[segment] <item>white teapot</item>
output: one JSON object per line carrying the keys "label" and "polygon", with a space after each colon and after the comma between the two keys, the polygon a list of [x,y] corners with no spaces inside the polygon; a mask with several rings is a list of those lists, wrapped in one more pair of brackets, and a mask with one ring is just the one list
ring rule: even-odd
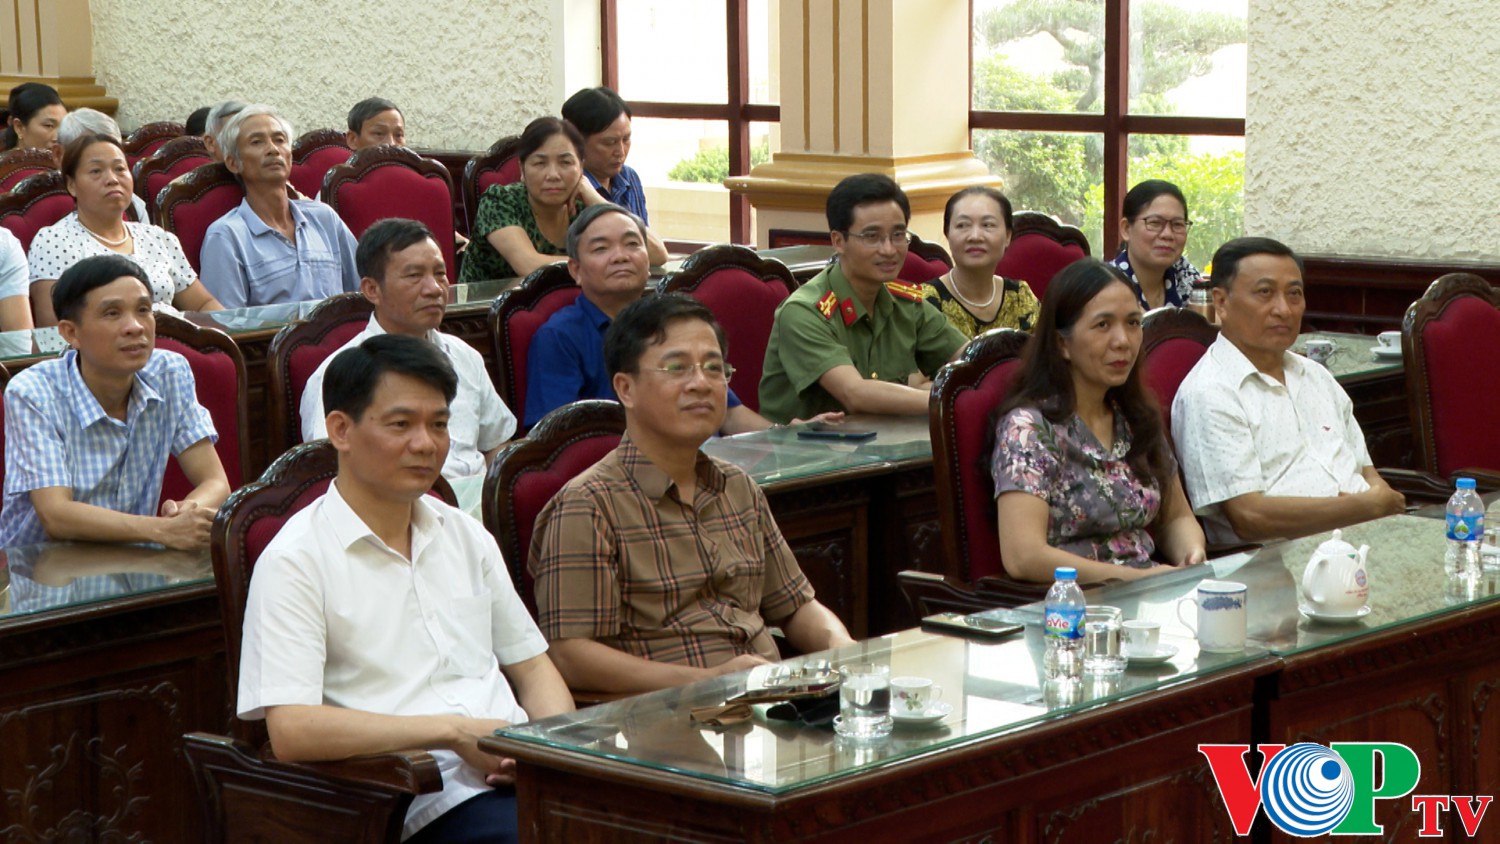
{"label": "white teapot", "polygon": [[1319,545],[1308,564],[1302,582],[1304,596],[1313,610],[1333,614],[1350,614],[1358,611],[1368,603],[1369,588],[1365,565],[1369,547],[1365,545],[1357,548],[1342,539],[1340,530],[1334,530],[1332,538]]}

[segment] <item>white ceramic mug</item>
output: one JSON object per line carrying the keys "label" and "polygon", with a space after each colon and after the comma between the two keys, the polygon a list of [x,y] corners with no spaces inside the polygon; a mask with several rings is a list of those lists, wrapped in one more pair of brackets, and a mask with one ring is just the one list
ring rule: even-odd
{"label": "white ceramic mug", "polygon": [[891,695],[891,715],[898,720],[905,717],[922,717],[942,695],[942,687],[934,683],[931,679],[917,676],[903,676],[890,679]]}
{"label": "white ceramic mug", "polygon": [[1159,622],[1141,619],[1124,621],[1122,628],[1122,643],[1124,653],[1128,656],[1154,656],[1159,648],[1160,626]]}
{"label": "white ceramic mug", "polygon": [[[1236,582],[1206,580],[1200,582],[1194,595],[1180,600],[1177,607],[1178,618],[1193,632],[1199,643],[1200,651],[1214,653],[1237,653],[1244,650],[1246,642],[1247,618],[1246,607],[1248,590],[1245,584]],[[1188,603],[1196,607],[1196,624],[1184,617],[1183,610]]]}
{"label": "white ceramic mug", "polygon": [[1333,341],[1317,339],[1307,340],[1304,348],[1306,357],[1320,364],[1326,364],[1332,356],[1335,350],[1335,345]]}
{"label": "white ceramic mug", "polygon": [[1402,333],[1399,331],[1386,331],[1380,333],[1377,337],[1377,341],[1383,349],[1395,351],[1402,349]]}

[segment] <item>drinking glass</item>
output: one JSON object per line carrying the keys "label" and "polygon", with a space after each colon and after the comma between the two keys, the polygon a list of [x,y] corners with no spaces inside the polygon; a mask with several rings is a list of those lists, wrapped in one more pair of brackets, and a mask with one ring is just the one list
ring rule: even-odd
{"label": "drinking glass", "polygon": [[1119,608],[1111,606],[1086,607],[1084,622],[1084,669],[1087,674],[1096,675],[1116,674],[1124,671],[1127,661],[1121,651],[1120,641],[1122,613]]}
{"label": "drinking glass", "polygon": [[840,735],[853,738],[880,738],[891,732],[889,666],[882,664],[850,664],[839,668],[843,677],[840,689],[840,716],[835,722],[835,730]]}

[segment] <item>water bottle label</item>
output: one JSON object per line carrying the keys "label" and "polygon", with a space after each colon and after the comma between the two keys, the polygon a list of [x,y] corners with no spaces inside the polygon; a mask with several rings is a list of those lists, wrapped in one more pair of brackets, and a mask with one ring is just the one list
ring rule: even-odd
{"label": "water bottle label", "polygon": [[1050,606],[1045,609],[1044,627],[1046,637],[1070,639],[1080,639],[1082,635],[1082,624],[1085,612],[1082,607],[1060,607]]}
{"label": "water bottle label", "polygon": [[1447,514],[1447,536],[1448,540],[1471,541],[1478,541],[1483,533],[1483,515],[1478,513],[1468,516],[1461,516],[1451,513]]}

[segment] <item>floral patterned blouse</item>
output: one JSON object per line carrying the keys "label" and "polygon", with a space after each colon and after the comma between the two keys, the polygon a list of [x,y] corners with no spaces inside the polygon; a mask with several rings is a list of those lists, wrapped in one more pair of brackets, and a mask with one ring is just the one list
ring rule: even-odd
{"label": "floral patterned blouse", "polygon": [[[1164,306],[1185,307],[1194,283],[1205,276],[1185,256],[1181,256],[1163,273],[1164,291]],[[1143,309],[1150,309],[1130,264],[1127,250],[1122,248],[1120,252],[1110,263],[1122,270],[1129,279],[1136,292],[1138,300]]]}
{"label": "floral patterned blouse", "polygon": [[1012,409],[998,424],[992,470],[997,496],[1013,490],[1043,498],[1049,504],[1048,545],[1095,561],[1146,568],[1156,547],[1146,528],[1155,518],[1162,500],[1158,487],[1141,482],[1125,459],[1130,449],[1130,431],[1122,413],[1116,410],[1113,448],[1108,454],[1077,413],[1060,426],[1053,425],[1035,406]]}
{"label": "floral patterned blouse", "polygon": [[1031,331],[1041,304],[1026,282],[1001,277],[1001,303],[994,317],[988,322],[982,321],[951,292],[947,285],[940,279],[921,285],[924,298],[942,311],[952,325],[970,339],[991,329],[1007,327]]}
{"label": "floral patterned blouse", "polygon": [[540,230],[530,205],[525,185],[520,182],[502,185],[492,185],[481,195],[477,208],[469,246],[465,251],[458,283],[514,277],[518,274],[488,240],[488,234],[506,227],[520,227],[540,255],[566,255],[565,245],[553,244]]}

